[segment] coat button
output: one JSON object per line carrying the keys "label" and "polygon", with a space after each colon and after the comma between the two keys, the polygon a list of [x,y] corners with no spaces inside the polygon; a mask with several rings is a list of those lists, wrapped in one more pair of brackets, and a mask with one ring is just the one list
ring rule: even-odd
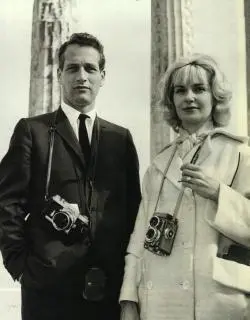
{"label": "coat button", "polygon": [[148,281],[147,283],[147,287],[150,291],[152,289],[153,285],[152,281]]}
{"label": "coat button", "polygon": [[188,188],[185,188],[185,191],[184,191],[187,196],[191,196],[192,192],[192,189]]}
{"label": "coat button", "polygon": [[190,241],[185,241],[184,243],[183,241],[183,246],[185,249],[192,248],[192,242]]}
{"label": "coat button", "polygon": [[182,285],[182,286],[184,290],[188,290],[190,286],[189,281],[185,280]]}
{"label": "coat button", "polygon": [[186,281],[179,281],[179,283],[180,287],[184,290],[188,290],[190,288],[190,284],[189,281],[185,280]]}

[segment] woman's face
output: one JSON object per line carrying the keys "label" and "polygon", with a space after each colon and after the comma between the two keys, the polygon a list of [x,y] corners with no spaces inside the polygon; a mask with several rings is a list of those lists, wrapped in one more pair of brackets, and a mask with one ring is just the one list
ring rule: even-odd
{"label": "woman's face", "polygon": [[211,118],[212,108],[213,107],[212,103],[213,99],[208,78],[208,72],[201,67],[192,65],[188,65],[177,70],[173,78],[173,100],[177,115],[181,121],[183,127],[190,132],[194,132],[200,128],[203,124]]}

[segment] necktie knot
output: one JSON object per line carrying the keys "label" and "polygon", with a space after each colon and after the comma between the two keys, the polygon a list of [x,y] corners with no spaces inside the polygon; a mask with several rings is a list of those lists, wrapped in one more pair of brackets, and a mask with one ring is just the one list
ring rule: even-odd
{"label": "necktie knot", "polygon": [[90,118],[88,115],[84,114],[81,113],[78,118],[79,118],[79,121],[82,122],[82,120],[85,124],[85,120],[88,118]]}

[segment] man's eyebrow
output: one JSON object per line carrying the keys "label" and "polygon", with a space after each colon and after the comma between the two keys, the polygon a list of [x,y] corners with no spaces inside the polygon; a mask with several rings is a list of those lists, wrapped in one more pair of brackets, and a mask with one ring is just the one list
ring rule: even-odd
{"label": "man's eyebrow", "polygon": [[75,62],[71,62],[67,64],[66,63],[66,67],[77,66],[80,64]]}
{"label": "man's eyebrow", "polygon": [[[65,66],[69,67],[73,66],[77,66],[82,65],[82,63],[74,62],[70,62]],[[97,64],[89,62],[85,62],[87,63],[83,63],[83,65],[95,67],[97,67]]]}
{"label": "man's eyebrow", "polygon": [[98,65],[94,63],[90,62],[86,62],[85,64],[86,66],[97,67]]}

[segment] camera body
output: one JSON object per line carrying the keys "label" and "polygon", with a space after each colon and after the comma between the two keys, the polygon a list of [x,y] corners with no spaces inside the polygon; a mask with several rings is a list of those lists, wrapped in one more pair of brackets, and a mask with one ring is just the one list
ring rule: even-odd
{"label": "camera body", "polygon": [[49,221],[55,230],[62,232],[68,235],[74,234],[83,237],[88,235],[89,231],[89,220],[87,216],[80,214],[79,210],[77,205],[69,203],[62,198],[58,195],[54,195],[48,202],[47,206],[43,211],[45,219]]}
{"label": "camera body", "polygon": [[153,217],[150,219],[144,243],[144,247],[148,250],[158,255],[162,256],[166,256],[171,254],[172,249],[175,238],[178,228],[178,220],[171,215],[167,213],[155,213]]}

